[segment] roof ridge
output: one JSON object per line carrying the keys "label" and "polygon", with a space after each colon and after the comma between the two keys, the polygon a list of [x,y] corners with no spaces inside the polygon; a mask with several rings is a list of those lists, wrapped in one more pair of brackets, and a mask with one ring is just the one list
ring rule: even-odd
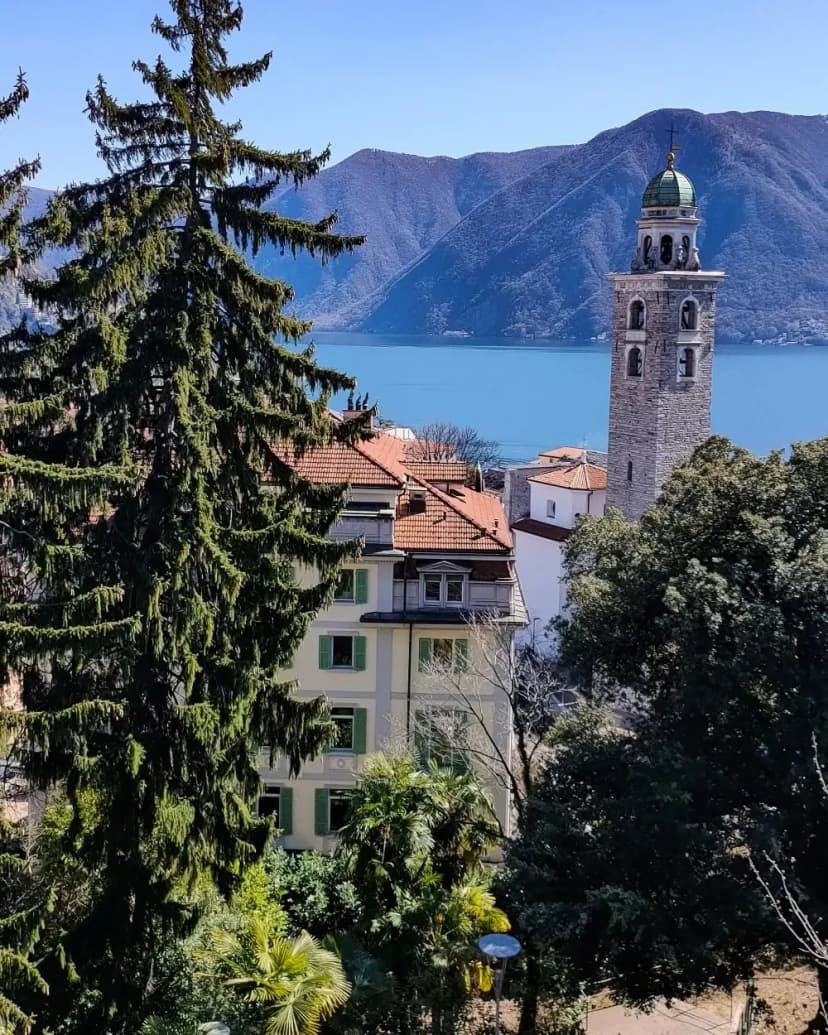
{"label": "roof ridge", "polygon": [[[371,441],[370,438],[365,440],[354,440],[348,443],[358,453],[381,470],[390,477],[391,477],[401,485],[405,485],[405,479],[376,457],[360,448],[364,441]],[[389,438],[392,436],[384,436],[381,432],[371,438]],[[405,470],[404,464],[400,460],[400,466]]]}
{"label": "roof ridge", "polygon": [[[423,487],[432,492],[443,502],[449,506],[454,512],[495,542],[502,547],[506,545],[492,531],[476,520],[457,505],[456,500],[449,495],[428,482],[412,473],[409,474],[411,478]],[[490,495],[494,500],[498,498],[492,494],[483,492],[477,495]],[[466,488],[466,491],[476,492],[476,490]]]}

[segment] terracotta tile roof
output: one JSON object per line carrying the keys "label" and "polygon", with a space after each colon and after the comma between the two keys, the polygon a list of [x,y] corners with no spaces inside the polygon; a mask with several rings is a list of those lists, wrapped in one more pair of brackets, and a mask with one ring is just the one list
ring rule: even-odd
{"label": "terracotta tile roof", "polygon": [[582,447],[562,446],[539,453],[539,457],[548,460],[581,460],[586,450]]}
{"label": "terracotta tile roof", "polygon": [[531,482],[577,490],[602,490],[607,488],[607,473],[605,469],[589,463],[576,463],[564,468],[556,468],[547,472],[533,476],[529,479]]}
{"label": "terracotta tile roof", "polygon": [[[463,485],[467,472],[466,464],[454,461],[427,461],[406,458],[406,441],[397,437],[378,433],[370,439],[350,444],[335,443],[309,451],[298,458],[288,450],[276,450],[277,454],[303,477],[318,483],[339,483],[354,486],[391,487],[403,490],[399,498],[394,534],[394,546],[401,549],[455,552],[509,552],[512,547],[512,539],[500,501],[494,494],[477,492]],[[425,511],[411,513],[410,502],[412,488],[425,494]],[[449,492],[431,482],[448,483]]]}
{"label": "terracotta tile roof", "polygon": [[430,482],[447,482],[464,484],[468,476],[468,467],[464,461],[431,461],[413,458],[406,456],[403,461],[407,470],[413,475]]}
{"label": "terracotta tile roof", "polygon": [[573,530],[560,526],[529,518],[525,518],[515,522],[512,526],[513,531],[528,533],[535,536],[559,542],[565,542],[572,534]]}
{"label": "terracotta tile roof", "polygon": [[[394,546],[401,549],[465,552],[511,550],[512,540],[501,504],[497,498],[487,493],[479,493],[470,489],[463,489],[461,498],[430,486],[424,480],[416,479],[417,484],[410,486],[401,499],[395,524]],[[412,513],[409,506],[411,489],[425,488],[425,511]]]}
{"label": "terracotta tile roof", "polygon": [[294,468],[299,475],[313,482],[373,486],[402,486],[406,479],[406,472],[400,463],[403,447],[403,443],[388,436],[378,435],[372,439],[356,443],[331,443],[325,446],[310,450],[298,458],[292,449],[276,447],[274,451],[285,462]]}

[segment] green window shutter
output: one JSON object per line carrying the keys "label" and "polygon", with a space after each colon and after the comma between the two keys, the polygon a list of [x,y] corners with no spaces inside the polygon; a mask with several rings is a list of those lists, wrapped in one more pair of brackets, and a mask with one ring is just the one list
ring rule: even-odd
{"label": "green window shutter", "polygon": [[420,637],[418,647],[418,668],[421,673],[427,670],[431,662],[433,650],[433,642],[431,638]]}
{"label": "green window shutter", "polygon": [[353,636],[353,653],[354,669],[357,671],[364,671],[366,667],[366,637],[362,636]]}
{"label": "green window shutter", "polygon": [[458,672],[466,672],[468,669],[468,640],[464,638],[457,638],[454,642],[454,669]]}
{"label": "green window shutter", "polygon": [[279,809],[280,829],[284,835],[292,835],[293,793],[293,789],[289,787],[280,788]]}
{"label": "green window shutter", "polygon": [[366,604],[368,601],[368,569],[355,569],[355,575],[354,602],[357,604]]}
{"label": "green window shutter", "polygon": [[367,745],[367,710],[364,708],[355,708],[353,720],[353,749],[356,754],[365,754]]}
{"label": "green window shutter", "polygon": [[328,814],[329,792],[326,788],[317,788],[315,791],[315,834],[318,836],[327,836],[329,832],[328,827]]}
{"label": "green window shutter", "polygon": [[327,635],[319,636],[319,642],[318,646],[319,654],[319,669],[326,670],[330,668],[331,656],[331,638]]}

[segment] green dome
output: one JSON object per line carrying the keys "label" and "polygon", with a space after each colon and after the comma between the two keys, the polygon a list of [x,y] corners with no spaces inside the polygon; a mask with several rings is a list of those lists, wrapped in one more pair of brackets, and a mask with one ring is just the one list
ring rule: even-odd
{"label": "green dome", "polygon": [[695,189],[689,178],[673,167],[673,164],[668,155],[668,167],[653,178],[646,187],[642,201],[642,208],[669,207],[696,207]]}

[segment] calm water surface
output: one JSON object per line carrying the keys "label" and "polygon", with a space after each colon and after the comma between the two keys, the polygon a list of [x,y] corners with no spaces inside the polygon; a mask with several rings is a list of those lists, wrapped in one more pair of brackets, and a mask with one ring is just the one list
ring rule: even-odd
{"label": "calm water surface", "polygon": [[[534,457],[540,450],[564,444],[606,448],[609,374],[609,343],[539,340],[390,336],[320,332],[314,335],[319,361],[358,377],[360,393],[368,391],[372,401],[379,400],[382,414],[403,425],[416,426],[437,419],[475,426],[484,437],[500,441],[504,455],[513,460]],[[795,441],[828,436],[828,346],[716,344],[712,428],[760,454]]]}

